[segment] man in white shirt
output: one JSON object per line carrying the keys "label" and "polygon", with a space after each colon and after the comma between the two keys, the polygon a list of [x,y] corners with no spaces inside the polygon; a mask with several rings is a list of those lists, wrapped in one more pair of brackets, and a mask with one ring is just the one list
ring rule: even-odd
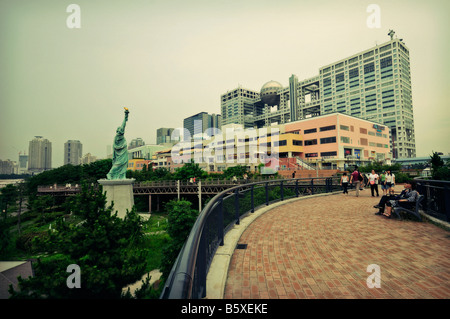
{"label": "man in white shirt", "polygon": [[374,191],[376,191],[377,197],[379,196],[378,187],[378,181],[379,177],[378,174],[376,174],[374,170],[372,170],[368,177],[369,185],[370,183],[371,193],[372,197],[374,197]]}

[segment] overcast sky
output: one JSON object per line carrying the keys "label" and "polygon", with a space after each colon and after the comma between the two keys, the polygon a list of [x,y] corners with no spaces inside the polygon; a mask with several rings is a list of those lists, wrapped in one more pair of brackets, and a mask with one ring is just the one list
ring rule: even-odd
{"label": "overcast sky", "polygon": [[[275,80],[286,86],[292,73],[302,80],[319,74],[319,68],[389,40],[388,30],[393,29],[410,50],[417,156],[428,156],[433,151],[450,152],[450,129],[449,94],[450,90],[449,35],[450,1],[311,1],[295,0],[222,1],[210,0],[201,1],[77,0],[0,0],[0,159],[17,160],[19,151],[28,153],[28,144],[37,134],[52,141],[54,168],[63,164],[64,143],[68,140],[81,140],[84,154],[88,152],[99,157],[106,157],[107,145],[111,145],[117,128],[123,119],[123,106],[131,109],[126,131],[127,142],[140,136],[148,144],[156,143],[156,130],[161,127],[182,127],[183,119],[199,112],[220,113],[220,95],[239,86],[258,91],[266,81]],[[65,21],[71,14],[65,10],[73,2],[81,8],[81,28],[69,29]],[[368,28],[366,21],[370,14],[365,11],[372,2],[381,8],[381,28]]]}

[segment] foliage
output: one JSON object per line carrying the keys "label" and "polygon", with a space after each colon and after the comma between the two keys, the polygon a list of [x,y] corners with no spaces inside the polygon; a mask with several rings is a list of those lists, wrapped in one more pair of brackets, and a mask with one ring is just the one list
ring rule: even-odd
{"label": "foliage", "polygon": [[127,173],[127,178],[132,178],[136,179],[137,182],[146,181],[164,180],[168,180],[173,179],[173,174],[166,168],[161,167],[153,170],[153,168],[151,167],[147,167],[147,165],[144,165],[143,169],[139,171],[140,170],[134,171],[128,170]]}
{"label": "foliage", "polygon": [[11,241],[11,238],[9,234],[9,225],[6,220],[2,219],[0,219],[0,259],[3,259],[4,257],[8,252]]}
{"label": "foliage", "polygon": [[200,168],[198,163],[186,163],[181,167],[176,169],[174,176],[175,180],[188,180],[195,177],[198,179],[202,179],[207,177],[208,175],[209,174]]}
{"label": "foliage", "polygon": [[[78,195],[73,208],[74,214],[80,217],[83,221],[77,225],[69,225],[59,218],[53,230],[48,230],[48,235],[42,239],[35,239],[33,243],[43,247],[47,251],[53,253],[50,257],[39,259],[35,269],[35,277],[19,281],[20,292],[12,291],[12,298],[120,298],[122,287],[134,282],[142,276],[146,267],[146,252],[143,247],[144,237],[141,218],[134,211],[128,212],[123,220],[112,213],[113,207],[106,207],[106,196],[102,194],[101,188],[97,190],[83,186],[82,192]],[[70,264],[77,264],[81,270],[81,289],[68,289],[66,281],[70,274],[65,271]]]}
{"label": "foliage", "polygon": [[78,165],[73,165],[69,164],[47,171],[41,173],[30,178],[28,182],[28,190],[30,194],[34,194],[36,192],[39,185],[65,184],[69,183],[76,184],[76,183],[80,184],[83,182],[89,183],[94,183],[99,179],[105,178],[112,165],[112,159],[105,159],[88,164]]}
{"label": "foliage", "polygon": [[450,180],[450,176],[449,163],[448,161],[446,166],[441,158],[437,152],[433,152],[433,155],[430,156],[431,160],[432,174],[432,179],[437,180]]}
{"label": "foliage", "polygon": [[392,165],[384,165],[379,162],[373,162],[364,166],[360,166],[359,165],[358,170],[363,173],[369,173],[373,170],[377,173],[379,174],[384,171],[391,170],[391,172],[396,172],[401,170],[401,164],[397,163]]}
{"label": "foliage", "polygon": [[225,170],[224,170],[223,174],[225,178],[231,178],[234,176],[235,176],[239,179],[243,177],[244,174],[249,174],[248,170],[246,166],[238,165],[236,166],[229,167]]}
{"label": "foliage", "polygon": [[170,237],[169,244],[163,248],[163,257],[161,263],[162,278],[167,278],[176,259],[184,243],[188,237],[192,227],[198,215],[198,211],[191,208],[192,203],[185,200],[176,201],[175,199],[166,203],[166,210],[168,213],[168,224],[167,231]]}
{"label": "foliage", "polygon": [[6,218],[6,214],[8,210],[8,207],[15,204],[17,199],[19,195],[18,189],[15,185],[8,184],[0,190],[1,193],[0,198],[0,209],[1,211],[5,210],[5,215],[3,216],[4,220]]}

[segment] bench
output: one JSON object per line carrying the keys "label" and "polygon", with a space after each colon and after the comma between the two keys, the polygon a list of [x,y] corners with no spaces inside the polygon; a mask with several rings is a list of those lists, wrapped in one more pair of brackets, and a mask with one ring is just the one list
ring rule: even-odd
{"label": "bench", "polygon": [[408,214],[411,214],[418,218],[421,222],[422,220],[422,218],[419,212],[420,206],[424,198],[424,195],[420,195],[417,201],[415,206],[415,210],[408,209],[403,207],[395,207],[393,210],[393,211],[397,217],[401,220],[402,220],[401,215],[400,217],[400,212],[404,212]]}

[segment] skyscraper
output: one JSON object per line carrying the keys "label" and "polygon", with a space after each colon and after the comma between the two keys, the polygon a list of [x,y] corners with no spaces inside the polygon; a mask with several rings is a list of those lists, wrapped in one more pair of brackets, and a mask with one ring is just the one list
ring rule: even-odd
{"label": "skyscraper", "polygon": [[[190,135],[189,138],[193,138],[195,136],[199,136],[199,134],[205,133],[208,129],[213,128],[220,129],[222,124],[221,115],[211,114],[204,112],[199,113],[184,119],[183,125],[184,129],[188,130]],[[185,141],[188,136],[184,136]]]}
{"label": "skyscraper", "polygon": [[172,143],[171,136],[174,130],[174,128],[161,128],[157,129],[157,138],[156,143],[157,145],[169,143]]}
{"label": "skyscraper", "polygon": [[249,90],[240,88],[227,92],[221,96],[221,108],[223,119],[223,124],[237,123],[249,127],[266,127],[276,124],[282,124],[308,118],[337,112],[384,124],[389,127],[391,139],[391,147],[394,158],[416,157],[415,137],[411,85],[409,50],[401,39],[395,38],[391,32],[391,40],[328,65],[319,68],[319,75],[300,81],[296,75],[292,75],[289,79],[289,87],[284,87],[276,81],[270,81],[263,85],[259,93]]}
{"label": "skyscraper", "polygon": [[29,155],[28,170],[32,173],[39,173],[46,170],[50,170],[52,167],[52,145],[49,140],[45,139],[41,136],[36,136],[33,140],[29,142]]}
{"label": "skyscraper", "polygon": [[240,124],[244,126],[244,128],[249,128],[254,126],[253,116],[254,114],[254,103],[260,96],[259,92],[254,91],[238,87],[238,88],[227,92],[221,96],[222,125],[227,125],[232,123],[236,124]]}
{"label": "skyscraper", "polygon": [[80,141],[76,140],[68,140],[64,145],[64,165],[68,164],[77,165],[81,164],[82,152],[82,145]]}
{"label": "skyscraper", "polygon": [[28,155],[19,153],[19,162],[18,173],[21,174],[26,174],[27,172],[28,160],[29,156]]}
{"label": "skyscraper", "polygon": [[145,145],[145,141],[141,138],[136,138],[132,140],[129,144],[128,148],[129,150],[131,149]]}

